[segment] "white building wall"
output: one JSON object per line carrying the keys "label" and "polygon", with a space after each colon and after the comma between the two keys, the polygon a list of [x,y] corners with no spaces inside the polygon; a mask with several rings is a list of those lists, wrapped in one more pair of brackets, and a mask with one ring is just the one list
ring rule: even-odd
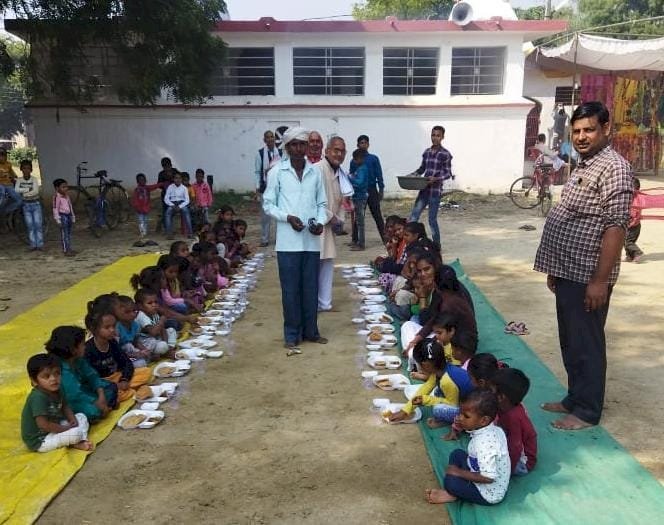
{"label": "white building wall", "polygon": [[238,109],[210,108],[185,110],[177,108],[145,109],[91,109],[86,113],[61,108],[59,123],[53,109],[34,109],[33,113],[42,168],[46,183],[60,177],[74,184],[76,163],[87,159],[89,170],[107,169],[111,177],[123,180],[128,187],[134,186],[136,172],[144,172],[150,181],[155,181],[161,157],[169,156],[178,169],[192,173],[200,166],[215,177],[215,189],[254,190],[253,162],[265,129],[274,129],[276,123],[298,124],[320,131],[323,136],[338,134],[347,139],[347,166],[358,134],[368,134],[371,139],[371,151],[380,157],[385,175],[387,195],[414,195],[399,189],[395,176],[409,173],[419,166],[423,150],[430,145],[430,128],[440,123],[446,127],[445,145],[454,155],[453,170],[457,177],[454,186],[473,192],[503,192],[522,170],[522,144],[527,106],[503,107],[420,109],[393,109],[388,112],[380,108],[298,109]]}
{"label": "white building wall", "polygon": [[[540,120],[539,132],[547,135],[547,138],[550,142],[551,137],[553,122],[552,114],[555,106],[555,88],[561,86],[571,86],[573,83],[573,76],[547,77],[541,69],[532,67],[528,67],[525,72],[523,83],[523,95],[539,101],[542,105]],[[567,114],[571,116],[571,111],[570,107],[566,107]]]}

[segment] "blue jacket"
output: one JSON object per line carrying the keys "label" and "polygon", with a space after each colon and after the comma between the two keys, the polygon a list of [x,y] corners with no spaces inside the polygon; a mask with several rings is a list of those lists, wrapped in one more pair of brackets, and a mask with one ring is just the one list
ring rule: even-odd
{"label": "blue jacket", "polygon": [[[366,154],[363,165],[367,167],[368,171],[368,188],[374,188],[377,186],[380,191],[384,191],[384,185],[382,169],[379,158],[371,153]],[[350,168],[350,172],[353,173],[357,167],[355,163],[351,159]]]}

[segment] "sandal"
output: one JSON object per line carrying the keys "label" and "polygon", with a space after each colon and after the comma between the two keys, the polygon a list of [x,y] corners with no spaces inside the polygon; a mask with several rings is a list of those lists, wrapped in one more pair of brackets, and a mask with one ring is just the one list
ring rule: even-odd
{"label": "sandal", "polygon": [[524,322],[520,322],[515,324],[515,329],[513,332],[514,335],[524,336],[529,334],[529,331],[526,326]]}
{"label": "sandal", "polygon": [[517,323],[513,322],[515,321],[510,321],[505,325],[504,329],[504,333],[509,334],[514,334],[516,329]]}
{"label": "sandal", "polygon": [[289,343],[285,343],[283,347],[287,349],[287,354],[286,352],[287,357],[291,357],[290,356],[302,354],[302,352],[300,348],[295,344]]}

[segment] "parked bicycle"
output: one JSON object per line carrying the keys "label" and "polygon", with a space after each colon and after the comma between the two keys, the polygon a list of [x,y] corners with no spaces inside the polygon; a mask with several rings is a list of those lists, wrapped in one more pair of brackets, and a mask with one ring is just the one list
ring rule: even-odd
{"label": "parked bicycle", "polygon": [[[0,232],[13,232],[21,242],[29,244],[29,238],[28,231],[26,226],[22,206],[10,213],[0,213]],[[48,238],[48,233],[51,221],[49,217],[51,206],[44,206],[43,198],[41,201],[42,207],[42,229],[44,240]],[[2,189],[0,186],[0,209],[6,200],[2,193]]]}
{"label": "parked bicycle", "polygon": [[553,182],[553,176],[554,172],[552,164],[544,163],[540,161],[535,163],[535,168],[532,175],[525,176],[518,178],[510,185],[509,196],[512,202],[518,207],[524,209],[532,209],[540,205],[542,215],[546,217],[552,206],[552,197],[551,186]]}
{"label": "parked bicycle", "polygon": [[[76,170],[77,185],[70,186],[68,191],[76,216],[87,216],[91,232],[97,237],[101,236],[104,228],[113,229],[117,227],[119,223],[127,221],[129,214],[129,197],[127,192],[123,187],[120,180],[108,178],[106,170],[97,171],[92,175],[88,175],[87,162],[83,161],[77,165]],[[98,179],[97,185],[83,186],[82,179]]]}

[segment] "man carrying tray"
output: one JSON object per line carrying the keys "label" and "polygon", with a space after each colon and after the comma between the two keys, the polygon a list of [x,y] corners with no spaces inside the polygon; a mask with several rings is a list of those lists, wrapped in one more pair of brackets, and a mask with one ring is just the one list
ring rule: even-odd
{"label": "man carrying tray", "polygon": [[433,241],[440,246],[441,240],[437,217],[440,201],[443,181],[452,178],[451,166],[452,156],[450,152],[441,145],[446,130],[441,126],[433,126],[431,133],[432,146],[423,152],[421,166],[410,175],[425,176],[429,182],[426,187],[419,192],[409,218],[409,222],[417,222],[425,207],[429,206],[429,224]]}

